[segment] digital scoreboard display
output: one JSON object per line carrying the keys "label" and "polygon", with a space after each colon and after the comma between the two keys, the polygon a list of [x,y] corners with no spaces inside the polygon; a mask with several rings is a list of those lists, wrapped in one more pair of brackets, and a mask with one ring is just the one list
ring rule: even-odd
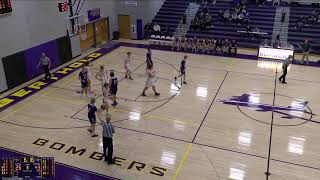
{"label": "digital scoreboard display", "polygon": [[11,13],[12,11],[12,7],[11,0],[0,0],[0,15],[2,14]]}
{"label": "digital scoreboard display", "polygon": [[3,178],[9,178],[7,179],[14,178],[32,178],[32,179],[36,178],[53,179],[55,174],[55,165],[54,158],[50,157],[24,157],[20,158],[2,158],[1,161],[0,165],[1,169],[0,179]]}

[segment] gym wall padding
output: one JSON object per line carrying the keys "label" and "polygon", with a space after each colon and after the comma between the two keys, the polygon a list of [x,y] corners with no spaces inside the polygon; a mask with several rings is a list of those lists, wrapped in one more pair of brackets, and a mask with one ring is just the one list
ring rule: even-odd
{"label": "gym wall padding", "polygon": [[44,69],[40,66],[38,70],[37,67],[42,52],[45,52],[47,56],[51,59],[51,69],[67,62],[72,59],[72,53],[70,39],[67,35],[58,39],[50,41],[45,43],[15,54],[2,58],[3,66],[5,72],[8,89],[11,89],[22,84],[22,83],[26,82],[31,79],[42,74]]}
{"label": "gym wall padding", "polygon": [[41,55],[42,51],[43,52],[50,58],[51,62],[51,68],[53,68],[61,64],[61,63],[59,55],[58,46],[57,40],[53,40],[35,47],[25,50],[24,56],[25,56],[26,71],[29,78],[30,79],[31,79],[43,73],[44,71],[41,65],[37,70],[37,66],[39,62]]}
{"label": "gym wall padding", "polygon": [[17,53],[3,58],[2,60],[4,69],[6,76],[7,85],[9,89],[11,89],[23,83],[28,81],[29,79],[28,77],[25,68],[24,53],[23,51],[18,53]]}
{"label": "gym wall padding", "polygon": [[58,48],[59,56],[60,60],[60,64],[63,64],[71,60],[72,58],[72,54],[70,38],[67,36],[63,37],[62,37],[58,39],[57,38]]}

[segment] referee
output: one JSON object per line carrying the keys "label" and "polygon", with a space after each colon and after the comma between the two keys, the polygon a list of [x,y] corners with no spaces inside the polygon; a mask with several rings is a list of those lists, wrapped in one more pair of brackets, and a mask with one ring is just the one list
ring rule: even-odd
{"label": "referee", "polygon": [[[107,111],[106,122],[104,121],[98,116],[101,122],[101,123],[103,130],[103,138],[102,140],[103,144],[103,148],[104,160],[109,162],[107,163],[109,164],[114,164],[114,160],[112,159],[113,153],[113,133],[115,133],[114,127],[112,125],[110,121],[111,121],[111,116]],[[108,156],[106,153],[106,149],[108,149]]]}
{"label": "referee", "polygon": [[284,61],[282,66],[283,74],[279,79],[280,82],[284,84],[287,84],[286,79],[287,71],[288,67],[291,62],[292,58],[293,58],[292,55],[289,55],[287,59]]}
{"label": "referee", "polygon": [[46,56],[47,55],[43,52],[42,52],[39,63],[38,63],[37,67],[38,69],[41,64],[45,72],[45,80],[49,79],[48,78],[50,79],[52,75],[51,74],[50,72],[51,62],[50,58]]}

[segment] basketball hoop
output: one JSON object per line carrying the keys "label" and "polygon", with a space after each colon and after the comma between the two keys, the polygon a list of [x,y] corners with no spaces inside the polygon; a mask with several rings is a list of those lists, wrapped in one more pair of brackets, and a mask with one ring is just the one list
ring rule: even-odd
{"label": "basketball hoop", "polygon": [[74,36],[80,34],[80,31],[86,31],[86,23],[85,16],[82,14],[78,15],[77,15],[70,17],[69,16],[66,20],[66,23],[67,29],[69,36]]}

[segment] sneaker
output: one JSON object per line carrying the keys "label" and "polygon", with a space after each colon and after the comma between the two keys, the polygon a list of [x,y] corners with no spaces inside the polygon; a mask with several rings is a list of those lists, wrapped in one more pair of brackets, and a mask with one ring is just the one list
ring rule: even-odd
{"label": "sneaker", "polygon": [[177,79],[177,77],[174,77],[175,82]]}
{"label": "sneaker", "polygon": [[109,161],[108,160],[108,165],[110,165],[115,164],[115,161],[113,160]]}
{"label": "sneaker", "polygon": [[281,82],[281,78],[278,78],[279,82]]}
{"label": "sneaker", "polygon": [[112,106],[117,106],[118,104],[119,103],[116,102],[112,103]]}
{"label": "sneaker", "polygon": [[126,75],[125,78],[128,78]]}
{"label": "sneaker", "polygon": [[133,78],[131,77],[128,78],[131,80],[133,80]]}
{"label": "sneaker", "polygon": [[184,80],[183,84],[187,84]]}
{"label": "sneaker", "polygon": [[96,134],[94,134],[90,137],[98,137],[98,135]]}
{"label": "sneaker", "polygon": [[155,93],[155,96],[159,96],[161,94],[159,93]]}
{"label": "sneaker", "polygon": [[146,94],[144,93],[142,93],[142,96],[146,96]]}
{"label": "sneaker", "polygon": [[91,133],[92,133],[92,130],[90,129],[87,130]]}
{"label": "sneaker", "polygon": [[282,84],[287,84],[287,82],[282,82]]}

